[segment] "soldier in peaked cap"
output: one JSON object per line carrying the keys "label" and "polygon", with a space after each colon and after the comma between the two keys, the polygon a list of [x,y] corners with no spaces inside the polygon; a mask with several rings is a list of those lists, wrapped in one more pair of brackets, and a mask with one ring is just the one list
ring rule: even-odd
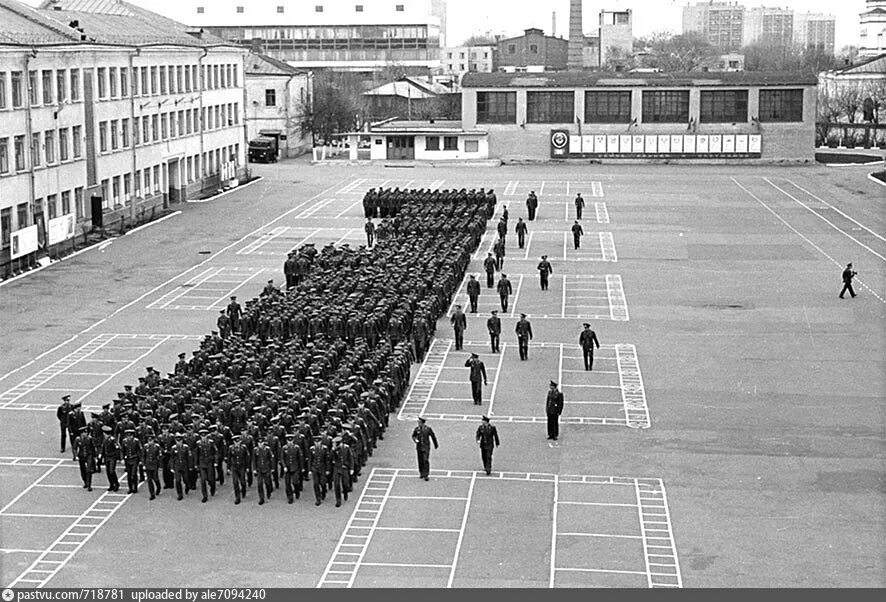
{"label": "soldier in peaked cap", "polygon": [[573,235],[574,243],[574,249],[576,250],[580,248],[581,237],[585,234],[582,227],[576,219],[571,229]]}
{"label": "soldier in peaked cap", "polygon": [[478,300],[480,293],[480,284],[476,279],[474,274],[471,274],[466,285],[467,292],[470,304],[470,313],[477,313]]}
{"label": "soldier in peaked cap", "polygon": [[599,342],[595,333],[590,327],[590,323],[583,323],[584,330],[581,333],[579,339],[579,343],[583,351],[584,366],[586,371],[591,371],[593,367],[594,355],[594,347],[599,348],[600,346]]}
{"label": "soldier in peaked cap", "polygon": [[138,469],[141,458],[142,448],[142,444],[135,435],[135,429],[131,428],[127,428],[124,433],[124,436],[121,442],[121,446],[123,453],[123,458],[126,470],[128,486],[128,493],[133,494],[138,492],[138,486],[139,480]]}
{"label": "soldier in peaked cap", "polygon": [[177,432],[175,435],[175,442],[172,447],[170,461],[174,477],[177,498],[179,501],[183,499],[183,481],[184,483],[184,493],[188,493],[190,489],[189,485],[190,483],[189,472],[193,463],[193,459],[191,449],[184,441],[184,437],[183,433]]}
{"label": "soldier in peaked cap", "polygon": [[259,505],[264,505],[266,494],[269,501],[273,489],[273,485],[271,477],[271,472],[274,462],[274,455],[264,438],[259,438],[255,449],[254,458],[254,467],[256,472],[257,484],[259,499]]}
{"label": "soldier in peaked cap", "polygon": [[303,466],[304,460],[301,449],[295,441],[296,433],[286,433],[286,444],[283,446],[280,459],[284,472],[284,484],[288,503],[293,504],[293,494],[296,499],[300,498],[303,485]]}
{"label": "soldier in peaked cap", "polygon": [[548,256],[543,254],[537,268],[539,273],[541,290],[548,290],[549,284],[549,275],[553,273],[552,265],[548,260]]}
{"label": "soldier in peaked cap", "polygon": [[200,438],[196,445],[196,455],[195,462],[199,472],[202,497],[201,503],[206,503],[208,499],[207,484],[209,485],[209,492],[214,497],[216,488],[215,471],[215,466],[218,451],[214,441],[209,438],[209,430],[202,427],[199,431]]}
{"label": "soldier in peaked cap", "polygon": [[461,305],[456,305],[450,320],[453,327],[455,338],[455,350],[459,351],[462,349],[464,337],[464,332],[467,326],[467,321]]}
{"label": "soldier in peaked cap", "polygon": [[525,313],[521,313],[520,318],[515,327],[515,333],[517,334],[519,351],[520,360],[528,360],[528,345],[533,336],[531,325]]}
{"label": "soldier in peaked cap", "polygon": [[240,322],[242,314],[242,308],[236,300],[236,296],[232,295],[226,309],[228,317],[230,321],[231,330],[234,334],[240,331]]}
{"label": "soldier in peaked cap", "polygon": [[498,314],[498,310],[492,310],[490,318],[487,321],[487,330],[490,336],[491,350],[492,353],[497,353],[501,350],[499,349],[501,330],[501,321],[497,314]]}
{"label": "soldier in peaked cap", "polygon": [[325,498],[326,492],[326,484],[330,470],[328,448],[322,444],[322,437],[318,435],[313,437],[313,443],[309,453],[309,459],[311,476],[315,497],[315,505],[320,505]]}
{"label": "soldier in peaked cap", "polygon": [[95,470],[95,464],[97,453],[94,440],[90,434],[88,426],[82,426],[77,440],[77,458],[79,465],[81,477],[83,481],[83,487],[92,492],[92,475]]}
{"label": "soldier in peaked cap", "polygon": [[333,483],[333,488],[336,499],[335,507],[340,507],[342,503],[342,497],[347,501],[350,488],[350,476],[356,463],[351,448],[344,442],[341,436],[333,437],[332,448],[330,454],[330,460]]}
{"label": "soldier in peaked cap", "polygon": [[518,248],[523,249],[525,245],[525,239],[528,229],[526,222],[523,221],[522,217],[518,217],[518,221],[515,225],[515,231],[517,236],[518,242]]}
{"label": "soldier in peaked cap", "polygon": [[188,363],[185,358],[187,354],[183,353],[179,353],[178,355],[179,361],[175,364],[174,373],[176,375],[186,375],[188,371]]}
{"label": "soldier in peaked cap", "polygon": [[242,498],[246,497],[246,471],[249,467],[250,456],[248,448],[242,441],[242,436],[238,434],[233,436],[233,441],[231,445],[228,449],[228,456],[227,460],[231,475],[234,489],[235,499],[235,505],[240,503]]}
{"label": "soldier in peaked cap", "polygon": [[68,415],[67,426],[69,436],[71,443],[71,449],[74,461],[76,461],[78,457],[76,448],[81,428],[86,426],[86,419],[81,410],[83,404],[78,403],[71,405],[71,410]]}
{"label": "soldier in peaked cap", "polygon": [[510,281],[505,273],[502,273],[499,281],[497,285],[497,290],[499,294],[502,313],[508,311],[509,296],[514,292]]}
{"label": "soldier in peaked cap", "polygon": [[492,464],[492,457],[494,448],[500,445],[500,442],[496,427],[490,424],[488,416],[484,415],[481,419],[481,423],[476,432],[476,440],[480,448],[483,465],[487,475],[491,474]]}
{"label": "soldier in peaked cap", "polygon": [[418,417],[418,423],[412,434],[412,439],[416,446],[418,465],[419,477],[427,482],[429,479],[430,465],[429,461],[430,453],[430,444],[433,442],[434,449],[438,449],[438,442],[434,432],[423,417]]}
{"label": "soldier in peaked cap", "polygon": [[121,454],[120,446],[117,440],[113,435],[113,429],[106,424],[102,429],[104,436],[102,444],[101,455],[105,468],[106,476],[108,480],[108,492],[114,492],[118,491],[120,486],[118,477],[116,471],[116,466]]}
{"label": "soldier in peaked cap", "polygon": [[68,431],[68,421],[72,408],[70,401],[71,396],[66,394],[61,397],[62,402],[57,409],[56,414],[60,429],[60,453],[64,453],[66,450],[66,438]]}
{"label": "soldier in peaked cap", "polygon": [[487,288],[494,288],[494,274],[497,268],[497,264],[496,260],[491,252],[489,252],[484,260],[483,264],[486,275]]}
{"label": "soldier in peaked cap", "polygon": [[148,435],[148,440],[144,445],[142,449],[142,456],[141,461],[144,466],[148,483],[149,493],[149,500],[153,500],[162,490],[161,484],[159,478],[159,470],[161,466],[162,458],[162,448],[156,440],[156,436],[152,433]]}
{"label": "soldier in peaked cap", "polygon": [[550,389],[547,395],[545,407],[547,422],[548,439],[556,441],[559,435],[559,416],[561,415],[564,405],[564,398],[562,393],[558,390],[556,382],[550,380]]}
{"label": "soldier in peaked cap", "polygon": [[473,402],[476,405],[482,405],[482,388],[481,384],[488,385],[485,365],[476,353],[471,353],[470,358],[463,364],[470,369],[469,378],[471,386]]}

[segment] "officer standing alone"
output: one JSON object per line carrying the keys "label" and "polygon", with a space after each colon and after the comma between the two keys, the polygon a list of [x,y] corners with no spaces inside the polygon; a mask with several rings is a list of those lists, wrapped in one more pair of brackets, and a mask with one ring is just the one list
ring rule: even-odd
{"label": "officer standing alone", "polygon": [[482,421],[476,432],[476,440],[479,445],[484,469],[487,475],[491,475],[492,465],[492,458],[494,448],[500,445],[500,442],[496,427],[490,424],[490,420],[485,414],[481,419]]}
{"label": "officer standing alone", "polygon": [[431,427],[427,426],[426,421],[423,417],[418,417],[418,424],[415,428],[412,434],[412,439],[416,446],[418,463],[419,477],[427,481],[429,480],[430,464],[429,465],[430,447],[432,441],[435,449],[438,449],[438,442],[434,432]]}

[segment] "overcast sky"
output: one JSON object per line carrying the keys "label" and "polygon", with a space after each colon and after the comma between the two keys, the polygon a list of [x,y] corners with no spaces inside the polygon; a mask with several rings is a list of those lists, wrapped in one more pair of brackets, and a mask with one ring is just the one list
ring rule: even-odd
{"label": "overcast sky", "polygon": [[[457,45],[474,33],[492,32],[516,35],[529,27],[538,27],[551,34],[552,12],[557,13],[557,35],[568,38],[568,18],[569,0],[448,0],[448,45]],[[634,35],[640,37],[659,31],[681,32],[682,7],[688,2],[684,0],[584,0],[585,32],[593,31],[599,9],[615,10],[632,9],[634,16]],[[748,7],[764,5],[790,7],[799,12],[816,12],[834,14],[836,18],[836,45],[838,51],[843,45],[857,44],[858,32],[858,14],[864,9],[864,0],[747,0],[743,4]],[[128,0],[163,14],[164,7],[174,5],[177,0]],[[38,4],[40,0],[24,0],[30,4]]]}

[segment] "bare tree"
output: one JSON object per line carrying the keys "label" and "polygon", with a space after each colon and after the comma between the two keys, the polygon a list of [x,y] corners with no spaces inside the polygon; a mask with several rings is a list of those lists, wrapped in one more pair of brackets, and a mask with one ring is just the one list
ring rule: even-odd
{"label": "bare tree", "polygon": [[627,71],[633,68],[635,64],[633,53],[625,50],[624,48],[616,46],[609,46],[603,53],[602,69],[606,71]]}
{"label": "bare tree", "polygon": [[645,58],[645,66],[653,68],[658,68],[665,72],[688,72],[700,70],[702,66],[718,55],[717,51],[703,36],[693,33],[674,35],[667,33],[657,33],[647,40],[648,53]]}

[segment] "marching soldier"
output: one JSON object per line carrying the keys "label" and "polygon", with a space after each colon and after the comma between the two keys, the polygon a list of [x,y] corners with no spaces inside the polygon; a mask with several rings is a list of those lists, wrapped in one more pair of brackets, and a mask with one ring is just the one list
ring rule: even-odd
{"label": "marching soldier", "polygon": [[162,451],[161,458],[161,468],[163,479],[163,489],[172,489],[174,485],[174,477],[170,462],[171,450],[174,444],[175,440],[173,436],[170,432],[170,426],[168,422],[161,425],[161,433],[157,437],[157,442],[160,446]]}
{"label": "marching soldier", "polygon": [[466,285],[467,292],[470,304],[470,313],[477,313],[478,300],[480,293],[480,285],[473,274],[471,274]]}
{"label": "marching soldier", "polygon": [[178,431],[174,436],[175,438],[175,443],[172,447],[170,460],[172,470],[174,475],[175,487],[179,502],[183,499],[182,483],[184,482],[184,493],[190,492],[189,483],[189,473],[192,462],[191,448],[184,442],[184,435]]}
{"label": "marching soldier", "polygon": [[585,206],[585,202],[581,195],[580,191],[576,197],[574,201],[576,213],[576,220],[582,220],[583,210]]}
{"label": "marching soldier", "polygon": [[371,218],[367,218],[364,228],[366,234],[367,244],[367,248],[372,248],[375,238],[375,232],[376,228]]}
{"label": "marching soldier", "polygon": [[234,488],[235,500],[235,505],[241,503],[241,499],[246,496],[246,471],[249,465],[249,452],[247,448],[241,441],[241,435],[233,435],[233,443],[228,449],[228,456],[227,460]]}
{"label": "marching soldier", "polygon": [[196,445],[196,456],[195,463],[199,472],[200,483],[202,496],[202,503],[208,502],[208,494],[215,495],[216,484],[215,477],[215,470],[217,451],[216,445],[209,437],[209,430],[202,427],[199,431],[200,438]]}
{"label": "marching soldier", "polygon": [[[72,408],[70,401],[71,396],[66,394],[61,397],[62,402],[57,409],[56,415],[59,423],[60,431],[60,452],[63,453],[66,451],[66,441],[68,430],[68,421]],[[72,439],[72,447],[74,443]]]}
{"label": "marching soldier", "polygon": [[495,257],[496,265],[496,270],[500,272],[503,268],[503,264],[506,253],[505,243],[503,238],[499,237],[495,242],[493,246],[493,252]]}
{"label": "marching soldier", "polygon": [[285,474],[284,476],[286,496],[289,504],[293,504],[293,494],[296,499],[300,499],[303,483],[303,460],[301,448],[295,442],[295,438],[296,434],[291,432],[286,435],[287,441],[282,450],[281,461]]}
{"label": "marching soldier", "polygon": [[225,310],[220,310],[220,314],[217,320],[217,326],[220,337],[225,340],[230,336],[231,332],[231,320],[227,314]]}
{"label": "marching soldier", "polygon": [[254,467],[256,474],[259,499],[259,505],[265,504],[265,495],[270,500],[273,487],[271,476],[271,472],[274,461],[274,455],[266,440],[259,438],[255,449],[254,460]]}
{"label": "marching soldier", "polygon": [[547,420],[547,439],[557,441],[559,434],[559,416],[561,415],[564,405],[564,398],[562,393],[558,390],[556,382],[550,380],[550,389],[547,395],[545,408]]}
{"label": "marching soldier", "polygon": [[513,292],[512,286],[506,274],[502,273],[499,281],[497,285],[497,290],[499,294],[502,312],[508,312],[508,305],[509,297]]}
{"label": "marching soldier", "polygon": [[67,425],[73,458],[76,462],[78,456],[76,447],[81,429],[87,425],[85,417],[81,410],[82,406],[81,402],[71,405],[71,411],[68,416]]}
{"label": "marching soldier", "polygon": [[128,493],[133,494],[137,493],[139,480],[138,470],[141,459],[142,449],[141,443],[135,435],[135,429],[129,428],[125,430],[125,435],[121,443],[128,484]]}
{"label": "marching soldier", "polygon": [[458,351],[462,350],[464,337],[464,332],[467,326],[467,321],[461,305],[456,305],[450,320],[453,327],[455,338],[455,350]]}
{"label": "marching soldier", "polygon": [[528,221],[534,221],[536,217],[536,212],[539,204],[538,199],[534,192],[535,191],[530,191],[529,195],[527,198],[526,202],[528,217]]}
{"label": "marching soldier", "polygon": [[419,477],[427,481],[429,480],[430,464],[429,465],[430,447],[430,443],[433,442],[434,449],[438,449],[438,443],[434,432],[430,427],[426,425],[426,420],[422,417],[418,417],[418,424],[415,428],[412,434],[412,439],[416,446],[418,462]]}
{"label": "marching soldier", "polygon": [[319,436],[315,436],[313,446],[311,447],[309,456],[310,462],[311,479],[313,482],[313,486],[315,497],[315,505],[319,506],[325,498],[326,492],[326,482],[330,471],[329,464],[328,450],[322,443],[322,438]]}
{"label": "marching soldier", "polygon": [[482,405],[482,391],[481,380],[484,385],[488,385],[487,377],[485,368],[485,364],[481,361],[476,353],[471,353],[471,357],[465,362],[465,367],[471,368],[469,378],[471,385],[473,401],[474,405]]}
{"label": "marching soldier", "polygon": [[230,321],[231,332],[236,333],[240,331],[240,322],[242,314],[242,308],[236,300],[238,298],[233,294],[230,298],[231,300],[227,307],[227,315]]}
{"label": "marching soldier", "polygon": [[525,244],[525,237],[528,231],[527,223],[522,220],[522,217],[518,217],[518,221],[515,225],[515,231],[517,236],[518,244],[519,249],[523,249]]}
{"label": "marching soldier", "polygon": [[839,298],[844,299],[844,294],[848,291],[853,299],[856,295],[852,286],[852,279],[857,275],[856,271],[852,270],[852,264],[850,261],[842,273],[843,287],[839,295]]}
{"label": "marching soldier", "polygon": [[162,450],[154,435],[150,434],[148,438],[148,442],[142,447],[142,463],[145,469],[149,490],[149,500],[153,500],[162,490],[158,475],[159,469],[161,464]]}
{"label": "marching soldier", "polygon": [[355,464],[355,462],[351,448],[343,442],[343,438],[339,436],[334,438],[331,453],[331,465],[333,481],[333,486],[336,499],[335,507],[340,507],[342,503],[342,495],[347,502],[350,486],[350,476]]}
{"label": "marching soldier", "polygon": [[79,465],[81,477],[83,481],[83,487],[92,492],[92,475],[95,470],[96,450],[94,440],[90,434],[87,426],[80,427],[80,433],[77,442],[77,458]]}
{"label": "marching soldier", "polygon": [[476,440],[480,447],[482,460],[484,469],[487,475],[491,475],[492,463],[492,457],[494,448],[500,445],[499,438],[496,427],[490,424],[490,420],[485,414],[481,419],[482,421],[476,432]]}
{"label": "marching soldier", "polygon": [[102,446],[101,455],[105,468],[106,476],[108,480],[108,492],[114,492],[118,491],[120,486],[116,471],[116,466],[121,454],[120,446],[113,434],[113,429],[106,425],[102,427],[104,435]]}
{"label": "marching soldier", "polygon": [[539,272],[541,290],[548,290],[549,282],[549,275],[553,272],[551,263],[547,259],[548,255],[542,255],[541,260],[538,265],[537,268]]}
{"label": "marching soldier", "polygon": [[521,313],[520,320],[516,323],[515,331],[517,335],[520,359],[523,360],[528,360],[528,345],[533,336],[530,322],[526,318],[526,313]]}
{"label": "marching soldier", "polygon": [[486,255],[487,256],[483,263],[484,267],[487,277],[487,288],[494,288],[494,274],[496,270],[497,263],[491,252]]}
{"label": "marching soldier", "polygon": [[580,244],[581,238],[584,234],[582,227],[576,219],[571,229],[573,234],[574,244],[574,249],[580,249]]}
{"label": "marching soldier", "polygon": [[491,353],[497,353],[501,350],[499,349],[501,329],[501,319],[497,316],[498,310],[491,310],[491,316],[487,321],[487,329],[490,337],[491,349]]}
{"label": "marching soldier", "polygon": [[592,371],[594,359],[594,347],[599,348],[600,345],[595,333],[590,327],[590,323],[583,323],[584,330],[580,333],[579,343],[583,351],[584,366],[586,371]]}

